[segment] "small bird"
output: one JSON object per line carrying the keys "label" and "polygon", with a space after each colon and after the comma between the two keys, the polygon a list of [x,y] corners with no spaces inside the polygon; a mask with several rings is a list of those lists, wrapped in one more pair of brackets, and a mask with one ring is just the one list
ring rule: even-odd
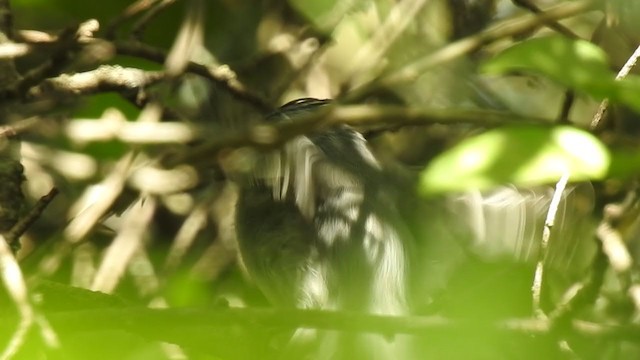
{"label": "small bird", "polygon": [[[533,265],[540,257],[540,241],[553,192],[551,187],[521,188],[507,184],[485,192],[473,190],[429,200],[415,198],[411,181],[406,183],[377,159],[362,135],[346,125],[337,125],[316,133],[294,137],[278,149],[258,154],[248,172],[237,178],[239,194],[236,212],[236,230],[241,258],[249,275],[274,306],[284,308],[317,309],[395,316],[427,313],[481,315],[488,311],[509,315],[526,315]],[[380,334],[298,329],[275,356],[279,359],[415,359],[420,354],[443,354],[437,340],[407,336],[386,337]],[[569,186],[563,193],[545,262],[552,274],[559,274],[567,278],[563,283],[572,283],[590,261],[592,250],[587,240],[591,230],[589,215],[593,207],[591,185]],[[267,117],[268,122],[294,122],[301,116],[330,105],[330,100],[303,98],[286,104]],[[511,295],[510,280],[502,283],[491,265],[499,265],[501,273],[521,275],[524,286],[513,287],[526,300],[515,304],[499,303]],[[483,306],[475,300],[481,292],[496,304]],[[474,351],[463,347],[452,347],[449,351]],[[487,285],[490,279],[499,284],[495,289]]]}
{"label": "small bird", "polygon": [[[335,310],[384,315],[403,315],[409,312],[408,290],[409,258],[408,251],[413,239],[398,210],[396,190],[381,164],[370,150],[363,136],[348,126],[338,125],[318,133],[294,137],[277,150],[260,154],[249,174],[239,181],[239,197],[236,212],[236,229],[241,259],[250,275],[274,307]],[[391,359],[400,358],[397,344],[403,341],[373,334],[349,334],[332,331],[298,330],[283,351],[282,359]],[[295,121],[301,115],[329,105],[329,100],[303,98],[288,103],[266,118],[271,122]]]}

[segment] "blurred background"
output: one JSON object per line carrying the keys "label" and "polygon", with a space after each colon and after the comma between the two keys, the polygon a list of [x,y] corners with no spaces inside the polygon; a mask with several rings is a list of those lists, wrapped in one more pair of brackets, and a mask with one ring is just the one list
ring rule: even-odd
{"label": "blurred background", "polygon": [[[506,359],[521,358],[632,358],[640,355],[638,344],[630,333],[587,335],[562,322],[557,329],[507,327],[508,319],[552,317],[570,296],[570,289],[600,281],[594,294],[567,317],[596,323],[637,326],[638,312],[630,294],[637,279],[635,264],[621,272],[602,264],[595,229],[606,216],[605,205],[631,198],[637,186],[632,176],[571,182],[561,193],[550,245],[543,255],[540,244],[556,181],[521,183],[499,176],[477,189],[451,174],[452,191],[424,197],[418,194],[420,174],[442,153],[501,125],[533,122],[546,130],[554,121],[588,129],[603,97],[575,90],[543,73],[516,71],[489,75],[481,66],[503,51],[526,40],[551,37],[590,41],[610,56],[606,65],[613,77],[638,45],[640,6],[625,0],[599,1],[579,9],[581,1],[435,0],[209,0],[116,0],[100,3],[72,0],[17,0],[10,2],[14,43],[29,45],[23,53],[3,56],[23,79],[34,74],[35,82],[14,87],[2,101],[3,125],[14,127],[19,134],[10,138],[13,158],[24,166],[22,214],[27,214],[54,186],[60,192],[21,237],[17,258],[36,319],[20,336],[21,312],[15,288],[7,284],[2,296],[0,338],[4,358],[240,359],[277,358],[277,349],[290,332],[286,327],[247,315],[244,322],[197,312],[172,312],[156,317],[145,309],[270,309],[268,302],[246,274],[237,253],[233,220],[237,191],[225,174],[246,170],[261,149],[276,146],[282,134],[260,124],[264,116],[286,102],[300,97],[333,98],[337,107],[355,105],[381,112],[392,108],[397,116],[371,114],[365,121],[343,118],[364,134],[375,153],[405,189],[401,212],[415,235],[415,314],[460,320],[463,325],[425,329],[414,358]],[[636,109],[614,102],[597,134],[601,142],[612,149],[637,147]],[[630,199],[622,233],[631,259],[637,254],[636,202]],[[514,24],[532,20],[542,10],[564,8],[567,14],[513,31]],[[499,155],[494,165],[510,170],[520,166],[516,146]],[[537,301],[531,290],[537,263],[546,267],[543,297]],[[557,63],[568,74],[583,63]],[[513,140],[534,139],[535,131]],[[319,130],[311,125],[296,134]]]}

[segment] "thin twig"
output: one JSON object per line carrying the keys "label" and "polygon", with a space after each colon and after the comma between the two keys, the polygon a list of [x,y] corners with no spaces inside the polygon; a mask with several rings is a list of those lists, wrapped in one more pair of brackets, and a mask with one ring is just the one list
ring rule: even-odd
{"label": "thin twig", "polygon": [[[273,111],[273,107],[265,100],[257,94],[252,92],[241,83],[236,77],[235,73],[227,66],[212,67],[190,61],[187,65],[186,71],[199,75],[214,82],[224,88],[234,97],[239,100],[252,106],[261,112],[266,114]],[[140,43],[118,41],[114,43],[117,53],[128,56],[143,58],[161,64],[166,63],[167,55],[165,51]]]}
{"label": "thin twig", "polygon": [[541,305],[541,300],[544,271],[544,267],[548,252],[550,238],[552,229],[555,223],[556,215],[569,178],[569,174],[565,173],[556,184],[555,190],[551,200],[545,221],[543,231],[538,259],[534,276],[534,280],[532,286],[532,299],[534,314],[539,317],[543,318],[544,314]]}
{"label": "thin twig", "polygon": [[135,156],[135,152],[127,152],[118,162],[108,176],[104,178],[100,184],[102,189],[100,196],[97,200],[91,192],[91,189],[87,189],[83,195],[74,205],[80,212],[70,222],[65,231],[65,238],[69,244],[76,243],[83,239],[94,227],[100,219],[109,209],[113,204],[124,188],[125,182],[131,171]]}
{"label": "thin twig", "polygon": [[558,117],[557,124],[570,124],[569,118],[570,112],[575,100],[575,94],[573,90],[567,90],[564,95],[564,96],[560,112]]}
{"label": "thin twig", "polygon": [[[318,45],[310,55],[306,56],[306,59],[300,64],[296,65],[292,71],[283,74],[283,79],[277,82],[275,86],[270,90],[269,99],[278,99],[290,88],[291,84],[298,83],[307,82],[307,88],[312,89],[316,89],[318,84],[310,84],[310,76],[304,77],[312,70],[314,66],[318,64],[318,59],[322,58],[322,57],[330,47],[328,41],[317,36]],[[298,35],[296,40],[300,45],[308,35],[303,33]],[[273,54],[266,54],[262,56],[265,58]],[[246,68],[252,68],[249,64]],[[259,64],[259,60],[254,63]],[[316,34],[311,35],[316,36]]]}
{"label": "thin twig", "polygon": [[23,119],[16,122],[8,125],[0,126],[0,137],[7,137],[11,138],[16,136],[31,129],[40,123],[40,117],[31,117],[29,118]]}
{"label": "thin twig", "polygon": [[16,41],[28,44],[40,45],[47,44],[53,44],[58,40],[59,36],[46,32],[34,30],[18,30],[16,34]]}
{"label": "thin twig", "polygon": [[131,36],[135,39],[140,40],[143,36],[146,29],[147,25],[163,11],[172,5],[177,1],[175,0],[161,0],[152,5],[134,24],[131,31]]}
{"label": "thin twig", "polygon": [[355,89],[349,94],[349,98],[359,98],[372,87],[389,86],[396,84],[411,82],[426,71],[438,65],[449,62],[459,57],[472,52],[488,44],[500,39],[513,36],[530,31],[551,21],[573,16],[593,9],[595,4],[594,0],[574,1],[556,6],[540,14],[527,14],[512,20],[507,20],[496,24],[481,32],[459,40],[447,45],[440,49],[384,77],[373,83],[369,83]]}
{"label": "thin twig", "polygon": [[[606,124],[603,120],[607,111],[609,104],[609,100],[605,98],[600,104],[597,111],[592,120],[590,124],[590,131],[597,132],[603,129]],[[620,80],[625,78],[630,72],[636,64],[638,59],[640,56],[640,46],[638,46],[633,53],[627,60],[616,76],[616,80]]]}
{"label": "thin twig", "polygon": [[609,204],[605,206],[603,219],[596,230],[596,234],[601,242],[603,251],[606,255],[612,268],[619,274],[625,273],[631,268],[632,262],[631,256],[624,242],[623,231],[621,227],[625,222],[624,218],[628,219],[636,217],[640,214],[638,199],[633,192],[628,195],[623,204]]}
{"label": "thin twig", "polygon": [[118,27],[123,23],[129,19],[134,17],[139,14],[144,12],[153,7],[157,2],[162,0],[138,0],[132,4],[127,7],[121,14],[116,17],[107,25],[105,33],[108,39],[113,39]]}
{"label": "thin twig", "polygon": [[18,242],[20,238],[24,233],[42,214],[46,208],[56,196],[58,193],[58,189],[54,187],[49,192],[49,193],[41,197],[35,205],[26,216],[22,218],[11,228],[9,232],[4,235],[12,249],[16,249],[18,246]]}
{"label": "thin twig", "polygon": [[72,49],[78,44],[79,39],[98,30],[98,23],[94,20],[90,20],[75,26],[64,30],[58,38],[58,44],[57,49],[49,59],[38,67],[35,68],[26,73],[16,86],[14,91],[19,95],[23,94],[31,87],[38,84],[46,78],[58,75],[70,62]]}
{"label": "thin twig", "polygon": [[171,244],[171,246],[167,254],[163,267],[163,271],[166,273],[170,273],[174,271],[182,261],[188,250],[192,245],[198,233],[205,227],[210,210],[210,202],[203,201],[190,212],[189,216],[187,216]]}
{"label": "thin twig", "polygon": [[183,74],[190,62],[196,52],[202,48],[204,40],[204,5],[201,0],[192,0],[189,4],[188,9],[172,45],[168,53],[164,64],[166,73],[173,78]]}
{"label": "thin twig", "polygon": [[[577,39],[580,37],[570,29],[556,21],[551,21],[546,22],[545,25],[561,34],[571,38]],[[545,12],[542,10],[529,0],[511,0],[515,5],[521,7],[530,11],[535,14],[541,14]]]}
{"label": "thin twig", "polygon": [[155,199],[148,197],[143,198],[139,198],[137,202],[132,205],[130,210],[126,213],[123,223],[122,228],[107,249],[103,260],[97,270],[90,289],[107,293],[111,293],[117,285],[134,255],[140,250],[143,245],[143,239],[156,208],[156,204]]}
{"label": "thin twig", "polygon": [[389,48],[412,22],[416,15],[425,5],[426,0],[411,0],[399,2],[392,8],[386,19],[376,31],[370,39],[361,46],[352,58],[349,69],[346,73],[351,74],[345,83],[348,84],[358,80],[360,76],[380,64],[380,60]]}

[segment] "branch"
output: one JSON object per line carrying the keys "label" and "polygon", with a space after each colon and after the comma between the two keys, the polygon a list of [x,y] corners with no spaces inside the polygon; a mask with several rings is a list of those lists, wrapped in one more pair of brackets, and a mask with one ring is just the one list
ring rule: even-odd
{"label": "branch", "polygon": [[[261,112],[266,114],[273,111],[273,107],[263,98],[247,89],[236,77],[235,73],[227,66],[211,67],[191,61],[187,65],[186,71],[203,77],[212,81],[225,89],[234,97],[239,100],[252,106]],[[137,57],[161,64],[166,62],[167,55],[165,51],[137,42],[128,42],[118,41],[114,43],[117,53],[122,55]]]}
{"label": "branch", "polygon": [[[606,121],[604,121],[607,110],[609,106],[609,100],[605,98],[600,104],[590,124],[590,131],[597,132],[602,130],[606,124]],[[635,66],[640,55],[640,46],[638,46],[632,54],[627,60],[616,76],[615,80],[620,80],[625,78]]]}
{"label": "branch", "polygon": [[139,0],[131,4],[120,14],[116,17],[107,25],[106,30],[107,38],[111,39],[115,37],[115,33],[118,27],[123,23],[129,19],[134,17],[139,14],[149,10],[155,5],[162,0]]}
{"label": "branch", "polygon": [[[55,50],[48,60],[39,66],[26,73],[23,77],[10,92],[15,92],[15,96],[19,97],[27,91],[31,87],[38,84],[47,78],[58,75],[69,63],[72,57],[74,48],[79,44],[80,39],[90,36],[100,27],[96,20],[89,20],[76,26],[66,29],[57,37]],[[3,96],[11,98],[10,93]]]}
{"label": "branch", "polygon": [[361,88],[355,88],[348,98],[359,98],[372,87],[387,86],[415,81],[417,77],[435,66],[449,62],[459,57],[477,50],[486,45],[500,39],[514,36],[528,32],[540,26],[556,20],[573,16],[594,9],[594,0],[588,1],[574,1],[556,6],[540,14],[529,14],[510,20],[500,22],[481,32],[454,42],[430,54],[426,57],[418,60],[384,77],[373,83],[366,84]]}
{"label": "branch", "polygon": [[[548,21],[545,25],[561,34],[571,38],[577,39],[581,38],[578,35],[568,28],[556,21]],[[530,11],[535,14],[542,14],[545,12],[529,0],[511,0],[515,5],[523,8]]]}
{"label": "branch", "polygon": [[40,124],[40,119],[37,117],[31,117],[22,119],[10,124],[0,126],[0,138],[5,137],[9,138],[14,137],[31,129]]}
{"label": "branch", "polygon": [[149,8],[141,17],[138,21],[136,21],[132,27],[131,36],[136,39],[141,39],[148,24],[155,18],[164,10],[174,4],[177,0],[158,0],[154,6]]}
{"label": "branch", "polygon": [[544,313],[541,306],[542,294],[542,288],[544,276],[544,268],[547,259],[549,247],[549,243],[551,239],[551,232],[556,220],[557,211],[559,206],[569,178],[569,174],[567,171],[556,184],[556,187],[550,203],[544,225],[538,258],[532,288],[532,301],[534,313],[540,317],[544,317]]}
{"label": "branch", "polygon": [[351,106],[327,106],[318,111],[302,116],[294,122],[282,122],[274,124],[263,124],[224,135],[203,144],[197,147],[188,149],[184,153],[167,156],[164,160],[165,165],[171,166],[185,162],[215,161],[217,153],[224,149],[248,146],[263,148],[273,148],[296,136],[319,131],[328,127],[343,124],[351,125],[361,130],[367,130],[396,129],[407,126],[421,126],[435,124],[470,124],[487,127],[507,124],[520,125],[552,126],[551,120],[521,116],[513,113],[482,110],[452,110],[409,108],[397,106],[353,105]]}
{"label": "branch", "polygon": [[[175,121],[158,122],[128,121],[121,113],[104,114],[101,118],[91,119],[77,119],[65,125],[65,131],[68,137],[77,143],[100,142],[115,140],[130,144],[151,144],[184,143],[207,138],[213,132],[205,126],[190,123]],[[2,127],[0,127],[0,134],[2,134]]]}
{"label": "branch", "polygon": [[4,235],[7,242],[8,242],[12,249],[16,250],[20,247],[18,242],[20,238],[24,233],[41,215],[45,209],[58,193],[58,191],[55,187],[51,189],[49,193],[39,199],[39,200],[26,216],[22,218],[11,228],[9,232]]}
{"label": "branch", "polygon": [[636,184],[627,194],[624,200],[620,203],[610,203],[605,206],[603,218],[595,233],[602,244],[603,252],[607,255],[609,262],[613,269],[619,274],[624,273],[630,270],[632,265],[632,260],[624,241],[629,229],[630,225],[637,221],[640,211],[640,199],[637,186]]}
{"label": "branch", "polygon": [[103,65],[94,70],[70,75],[65,74],[45,81],[41,84],[30,89],[27,98],[32,101],[50,98],[62,98],[67,97],[74,98],[80,95],[85,95],[103,92],[124,92],[139,91],[162,80],[166,77],[163,72],[144,71],[139,69],[116,66]]}

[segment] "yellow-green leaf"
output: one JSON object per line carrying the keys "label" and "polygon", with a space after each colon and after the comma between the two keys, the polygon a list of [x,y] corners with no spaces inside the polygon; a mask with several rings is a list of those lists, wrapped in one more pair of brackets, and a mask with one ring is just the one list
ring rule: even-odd
{"label": "yellow-green leaf", "polygon": [[517,126],[494,129],[463,141],[449,150],[436,157],[421,174],[420,189],[424,194],[487,188],[508,182],[518,185],[532,185],[555,182],[566,173],[571,180],[601,179],[606,176],[610,162],[610,156],[608,150],[597,138],[585,131],[568,126],[548,127]]}

